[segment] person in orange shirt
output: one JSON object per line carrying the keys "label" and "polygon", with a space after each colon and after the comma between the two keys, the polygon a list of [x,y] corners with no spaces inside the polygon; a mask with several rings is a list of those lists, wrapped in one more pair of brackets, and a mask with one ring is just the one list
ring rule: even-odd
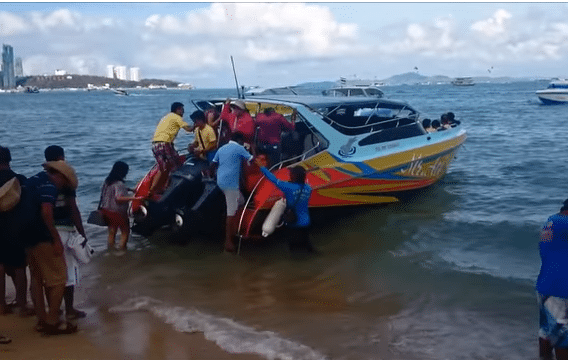
{"label": "person in orange shirt", "polygon": [[254,143],[255,129],[255,123],[248,111],[243,100],[235,100],[232,104],[230,98],[227,98],[224,104],[220,117],[222,121],[228,125],[232,133],[241,132],[245,139],[245,143],[252,144]]}

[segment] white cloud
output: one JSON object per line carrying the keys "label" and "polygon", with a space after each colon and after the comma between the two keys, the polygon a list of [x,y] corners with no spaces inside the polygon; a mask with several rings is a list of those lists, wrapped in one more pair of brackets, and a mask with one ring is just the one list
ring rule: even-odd
{"label": "white cloud", "polygon": [[30,28],[27,23],[23,18],[7,12],[0,12],[0,36],[14,36],[26,32],[30,30]]}
{"label": "white cloud", "polygon": [[339,56],[352,49],[357,41],[357,26],[353,24],[339,24],[328,8],[318,5],[310,5],[294,3],[231,3],[227,4],[213,3],[210,7],[190,14],[183,18],[178,18],[171,15],[153,15],[147,18],[145,24],[147,32],[143,36],[146,41],[154,40],[164,34],[196,39],[200,36],[204,36],[201,40],[213,39],[220,53],[234,52],[256,61],[285,61],[305,57],[320,57]]}
{"label": "white cloud", "polygon": [[512,15],[507,11],[503,9],[498,9],[491,18],[479,21],[474,23],[471,27],[472,30],[479,32],[489,37],[493,37],[497,35],[500,35],[505,33],[507,29],[507,24],[508,20],[512,18]]}
{"label": "white cloud", "polygon": [[47,31],[51,30],[64,28],[77,30],[80,28],[81,20],[81,15],[77,13],[72,12],[67,9],[61,9],[45,14],[46,13],[35,12],[31,14],[31,19],[34,26],[38,29],[42,31]]}

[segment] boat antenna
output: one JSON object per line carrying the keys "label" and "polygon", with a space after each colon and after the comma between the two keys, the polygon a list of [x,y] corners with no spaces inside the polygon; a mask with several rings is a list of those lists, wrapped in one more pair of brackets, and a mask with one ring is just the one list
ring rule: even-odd
{"label": "boat antenna", "polygon": [[235,80],[237,92],[237,97],[239,98],[244,98],[244,92],[242,97],[241,96],[240,90],[239,86],[235,69],[234,62],[232,54],[230,57],[232,65]]}

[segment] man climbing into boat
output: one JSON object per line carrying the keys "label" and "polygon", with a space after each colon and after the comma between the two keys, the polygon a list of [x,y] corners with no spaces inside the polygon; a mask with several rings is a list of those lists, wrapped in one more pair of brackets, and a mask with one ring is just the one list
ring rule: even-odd
{"label": "man climbing into boat", "polygon": [[253,157],[244,147],[244,136],[239,131],[233,134],[229,143],[219,148],[212,162],[212,166],[217,172],[217,185],[224,192],[227,208],[226,226],[224,250],[227,252],[235,252],[235,248],[234,237],[236,233],[236,215],[239,208],[244,203],[244,199],[240,189],[240,178],[242,166],[242,160],[252,161]]}
{"label": "man climbing into boat", "polygon": [[220,116],[222,121],[228,125],[232,133],[240,132],[244,137],[244,142],[252,145],[254,143],[255,127],[255,123],[248,111],[243,100],[236,100],[232,103],[230,98],[227,98],[223,106],[222,111]]}
{"label": "man climbing into boat", "polygon": [[259,129],[257,143],[258,150],[267,154],[270,159],[270,166],[280,163],[282,150],[281,145],[281,135],[282,131],[293,131],[295,127],[294,123],[296,116],[296,111],[292,115],[292,122],[288,121],[284,116],[277,112],[271,107],[267,107],[263,113],[259,113],[256,118],[256,123]]}
{"label": "man climbing into boat", "polygon": [[153,180],[148,193],[147,197],[152,198],[156,191],[163,188],[169,177],[170,173],[182,165],[183,161],[175,149],[173,143],[181,127],[187,132],[192,132],[194,128],[183,120],[184,106],[181,102],[174,102],[171,106],[171,112],[164,116],[159,122],[155,131],[152,143],[152,150],[157,162],[159,170]]}
{"label": "man climbing into boat", "polygon": [[215,154],[215,150],[217,146],[217,138],[214,129],[206,123],[206,118],[204,112],[197,110],[191,114],[190,117],[194,123],[194,130],[195,138],[193,143],[188,146],[188,151],[194,154],[194,156],[210,162],[213,158]]}

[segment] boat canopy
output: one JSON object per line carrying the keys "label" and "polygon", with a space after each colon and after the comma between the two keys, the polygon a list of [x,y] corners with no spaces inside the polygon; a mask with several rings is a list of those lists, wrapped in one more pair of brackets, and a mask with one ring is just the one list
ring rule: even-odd
{"label": "boat canopy", "polygon": [[568,89],[568,81],[564,80],[560,81],[554,81],[549,84],[548,89]]}
{"label": "boat canopy", "polygon": [[[244,99],[251,113],[257,113],[267,106],[273,107],[282,114],[291,113],[293,109],[301,105],[307,108],[312,112],[319,115],[321,119],[341,134],[349,136],[365,134],[396,128],[410,126],[417,129],[411,134],[407,134],[403,137],[421,135],[420,126],[416,126],[418,122],[419,114],[416,110],[404,102],[395,101],[381,98],[308,96],[264,96]],[[203,109],[220,104],[223,100],[210,100],[195,103],[197,107]]]}

